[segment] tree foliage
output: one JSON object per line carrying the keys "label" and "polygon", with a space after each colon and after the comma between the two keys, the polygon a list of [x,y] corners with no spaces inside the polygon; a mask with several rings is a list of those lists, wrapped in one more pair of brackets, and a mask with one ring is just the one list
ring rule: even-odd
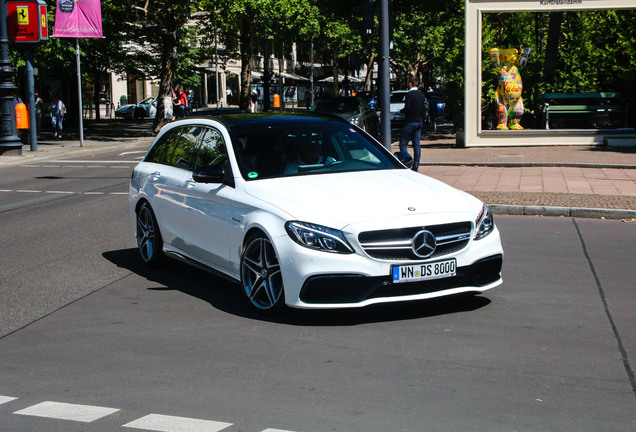
{"label": "tree foliage", "polygon": [[[134,0],[130,2],[102,0],[102,14],[105,39],[82,39],[82,71],[87,78],[94,80],[101,74],[111,71],[160,80],[158,120],[163,118],[163,96],[170,96],[176,84],[191,87],[198,85],[196,67],[214,59],[213,42],[216,37],[225,48],[221,60],[232,58],[242,59],[240,107],[247,108],[252,76],[252,68],[259,60],[267,42],[270,53],[280,58],[289,52],[293,43],[306,52],[313,40],[315,61],[332,67],[334,77],[346,73],[362,64],[369,64],[378,54],[378,34],[363,35],[357,27],[361,19],[352,9],[367,0]],[[491,103],[497,76],[488,59],[487,50],[493,47],[535,47],[537,52],[523,72],[525,99],[530,110],[539,109],[541,94],[545,92],[620,91],[636,99],[636,46],[636,10],[565,12],[561,18],[558,46],[556,58],[545,58],[550,13],[484,13],[482,45],[483,51],[482,75],[484,108]],[[397,77],[394,86],[404,88],[409,75],[418,75],[426,86],[443,86],[446,93],[447,110],[459,116],[463,110],[464,52],[464,1],[426,2],[411,0],[393,0],[393,48],[391,52],[391,66]],[[53,38],[37,50],[35,60],[42,79],[70,78],[74,69],[74,45],[71,40]],[[544,64],[555,63],[554,76],[544,75]],[[50,28],[53,24],[55,9],[49,6]],[[16,63],[21,57],[13,53]],[[334,79],[334,92],[338,85]]]}

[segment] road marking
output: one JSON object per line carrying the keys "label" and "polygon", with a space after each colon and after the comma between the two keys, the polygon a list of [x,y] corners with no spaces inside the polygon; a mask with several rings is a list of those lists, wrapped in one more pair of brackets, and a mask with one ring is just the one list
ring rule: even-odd
{"label": "road marking", "polygon": [[206,420],[182,417],[171,416],[155,414],[151,414],[123,425],[125,427],[161,432],[217,432],[228,427],[232,426],[232,423],[228,423]]}
{"label": "road marking", "polygon": [[137,161],[132,161],[110,160],[51,160],[50,163],[55,163],[68,164],[66,163],[75,164],[137,164]]}
{"label": "road marking", "polygon": [[18,399],[15,397],[4,396],[0,395],[0,404],[8,403],[9,402]]}
{"label": "road marking", "polygon": [[23,193],[32,194],[36,193],[51,194],[84,195],[128,195],[130,192],[110,192],[88,191],[84,192],[66,191],[52,190],[48,191],[32,190],[12,190],[0,189],[0,194],[1,192],[8,193]]}
{"label": "road marking", "polygon": [[292,431],[284,430],[268,428],[268,429],[263,430],[262,432],[294,432]]}
{"label": "road marking", "polygon": [[119,156],[123,156],[131,154],[136,154],[143,153],[143,154],[147,153],[147,150],[137,150],[139,151],[134,151],[124,152],[117,155]]}
{"label": "road marking", "polygon": [[41,403],[16,412],[14,414],[57,419],[89,423],[119,411],[119,409],[103,407],[63,403],[46,401]]}

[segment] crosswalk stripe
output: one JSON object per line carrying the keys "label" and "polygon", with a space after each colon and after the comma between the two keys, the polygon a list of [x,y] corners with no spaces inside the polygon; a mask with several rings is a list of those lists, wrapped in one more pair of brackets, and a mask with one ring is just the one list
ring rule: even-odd
{"label": "crosswalk stripe", "polygon": [[125,427],[161,432],[217,432],[232,425],[232,423],[227,423],[200,419],[153,414],[151,414],[126,424],[122,426]]}
{"label": "crosswalk stripe", "polygon": [[13,413],[15,414],[64,420],[68,420],[87,423],[91,422],[119,411],[119,409],[95,406],[72,404],[46,401]]}
{"label": "crosswalk stripe", "polygon": [[3,404],[17,399],[16,397],[12,397],[0,395],[0,404]]}

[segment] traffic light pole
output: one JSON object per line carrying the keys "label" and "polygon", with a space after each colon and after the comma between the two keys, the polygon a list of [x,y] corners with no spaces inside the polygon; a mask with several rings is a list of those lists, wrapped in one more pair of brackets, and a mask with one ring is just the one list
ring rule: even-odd
{"label": "traffic light pole", "polygon": [[390,102],[389,98],[390,92],[390,66],[389,62],[390,48],[389,21],[389,0],[380,0],[380,17],[379,21],[380,25],[380,62],[379,66],[380,76],[380,95],[381,125],[380,141],[391,151],[391,131],[390,108]]}
{"label": "traffic light pole", "polygon": [[17,134],[13,93],[17,90],[12,80],[16,72],[11,65],[9,54],[9,44],[7,27],[8,23],[7,16],[7,8],[5,0],[1,0],[0,5],[0,155],[5,154],[22,155],[22,144],[20,139]]}

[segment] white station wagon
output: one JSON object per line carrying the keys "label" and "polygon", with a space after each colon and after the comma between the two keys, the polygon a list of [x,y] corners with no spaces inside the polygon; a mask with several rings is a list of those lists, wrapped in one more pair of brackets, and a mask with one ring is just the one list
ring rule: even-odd
{"label": "white station wagon", "polygon": [[204,267],[237,282],[250,304],[259,310],[273,310],[286,306],[298,308],[354,308],[379,303],[419,300],[463,293],[480,293],[500,284],[503,255],[500,237],[489,208],[472,196],[407,168],[413,162],[409,154],[397,152],[395,156],[362,130],[334,116],[311,113],[241,114],[204,119],[190,118],[169,124],[159,133],[142,162],[134,170],[130,186],[130,212],[141,260],[153,265],[166,256]]}

